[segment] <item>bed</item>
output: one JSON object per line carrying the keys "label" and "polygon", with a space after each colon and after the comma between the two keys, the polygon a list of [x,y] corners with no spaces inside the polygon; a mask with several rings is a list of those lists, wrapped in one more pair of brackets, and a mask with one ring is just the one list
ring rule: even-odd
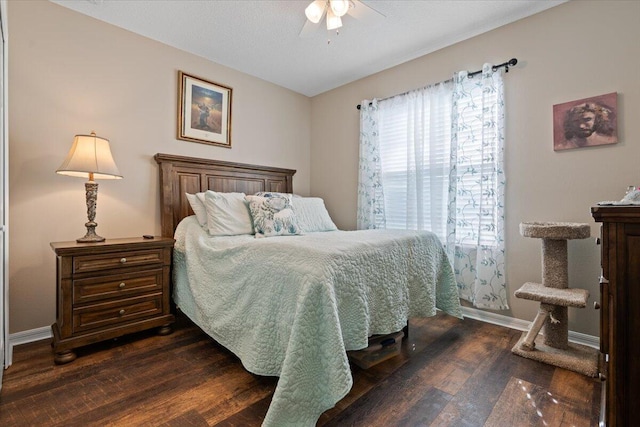
{"label": "bed", "polygon": [[462,317],[455,280],[441,243],[433,234],[424,232],[374,230],[310,232],[294,236],[278,236],[259,239],[251,235],[211,237],[194,216],[186,195],[206,191],[253,194],[259,192],[292,193],[294,170],[161,154],[154,156],[160,168],[162,235],[176,238],[173,265],[173,298],[179,308],[207,334],[238,356],[246,370],[258,375],[278,376],[279,380],[263,426],[314,426],[322,413],[333,406],[350,391],[352,380],[347,351],[366,348],[369,335],[393,333],[405,326],[410,316],[434,316],[437,308],[457,317]]}

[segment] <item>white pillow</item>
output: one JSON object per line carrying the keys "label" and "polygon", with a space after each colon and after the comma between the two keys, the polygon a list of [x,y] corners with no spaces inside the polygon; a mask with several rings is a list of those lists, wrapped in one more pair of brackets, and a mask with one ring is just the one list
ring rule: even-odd
{"label": "white pillow", "polygon": [[332,220],[326,208],[322,198],[314,197],[301,197],[292,199],[292,205],[295,211],[298,224],[303,232],[337,231],[337,227]]}
{"label": "white pillow", "polygon": [[201,226],[206,227],[207,225],[207,215],[206,208],[204,202],[204,192],[193,194],[185,193],[189,203],[192,209],[196,216],[198,221]]}
{"label": "white pillow", "polygon": [[221,193],[208,190],[205,193],[205,204],[207,215],[207,225],[210,236],[222,236],[248,234],[253,234],[253,227],[250,214],[244,193]]}

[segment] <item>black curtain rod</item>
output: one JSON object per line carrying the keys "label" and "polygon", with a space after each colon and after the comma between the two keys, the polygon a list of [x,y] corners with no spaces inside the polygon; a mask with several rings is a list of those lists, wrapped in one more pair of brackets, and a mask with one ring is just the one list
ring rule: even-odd
{"label": "black curtain rod", "polygon": [[[509,67],[511,67],[515,66],[518,62],[516,58],[512,58],[512,59],[501,64],[496,65],[492,66],[492,70],[495,71],[500,68],[503,67],[505,68],[505,73],[509,73]],[[482,70],[472,72],[468,72],[468,77],[471,78],[476,75],[482,73]],[[359,110],[361,109],[361,105],[359,103],[356,108]],[[389,98],[384,98],[381,100],[387,99]],[[445,80],[448,81],[450,80]],[[398,95],[393,95],[396,96]]]}
{"label": "black curtain rod", "polygon": [[[502,67],[505,67],[505,73],[508,73],[510,65],[511,66],[515,66],[518,62],[516,58],[512,58],[512,59],[508,61],[501,64],[495,65],[492,67],[492,71],[496,71],[498,69]],[[482,73],[482,69],[474,72],[468,72],[468,77],[472,78],[474,76],[478,74]]]}

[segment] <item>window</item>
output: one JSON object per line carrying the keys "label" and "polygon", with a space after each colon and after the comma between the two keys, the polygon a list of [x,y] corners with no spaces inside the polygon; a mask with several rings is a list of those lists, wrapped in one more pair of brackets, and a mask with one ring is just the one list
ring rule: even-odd
{"label": "window", "polygon": [[[384,193],[384,209],[387,229],[427,230],[436,233],[442,241],[446,242],[447,222],[452,216],[448,213],[450,177],[450,172],[453,160],[457,174],[455,178],[455,216],[458,234],[462,237],[455,243],[461,245],[482,245],[495,246],[497,241],[495,222],[497,214],[497,177],[492,171],[496,169],[497,147],[492,138],[485,138],[485,132],[493,127],[497,119],[495,111],[491,111],[491,107],[484,107],[484,120],[476,120],[483,105],[496,105],[497,92],[481,92],[457,100],[455,107],[458,114],[453,114],[452,83],[443,83],[442,87],[420,93],[415,92],[379,102],[379,133],[381,176]],[[452,117],[457,117],[457,141],[466,141],[452,154]],[[485,232],[481,234],[476,231],[482,228]]]}
{"label": "window", "polygon": [[358,198],[358,227],[425,230],[434,232],[442,241],[454,270],[461,297],[482,308],[508,309],[504,268],[504,193],[505,181],[503,171],[504,121],[503,74],[493,71],[491,64],[485,64],[482,74],[472,79],[463,71],[452,80],[383,100],[373,100],[361,113],[360,154]]}
{"label": "window", "polygon": [[448,194],[451,132],[452,83],[445,83],[424,91],[414,92],[379,103],[379,126],[380,156],[386,223],[386,228],[399,229],[429,230],[437,234],[445,242],[447,217],[446,210]]}

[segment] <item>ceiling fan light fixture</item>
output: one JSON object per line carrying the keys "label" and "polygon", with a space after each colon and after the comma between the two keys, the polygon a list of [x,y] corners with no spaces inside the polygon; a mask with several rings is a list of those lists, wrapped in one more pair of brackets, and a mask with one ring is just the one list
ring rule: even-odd
{"label": "ceiling fan light fixture", "polygon": [[326,4],[326,0],[315,0],[307,6],[305,10],[305,14],[308,20],[316,24],[321,20],[325,10]]}
{"label": "ceiling fan light fixture", "polygon": [[326,24],[327,22],[327,30],[333,30],[342,27],[342,22],[340,16],[338,16],[334,14],[332,9],[330,7],[327,11]]}
{"label": "ceiling fan light fixture", "polygon": [[335,16],[340,17],[344,16],[348,11],[349,7],[350,7],[349,0],[330,0],[329,2],[331,11],[332,11]]}

